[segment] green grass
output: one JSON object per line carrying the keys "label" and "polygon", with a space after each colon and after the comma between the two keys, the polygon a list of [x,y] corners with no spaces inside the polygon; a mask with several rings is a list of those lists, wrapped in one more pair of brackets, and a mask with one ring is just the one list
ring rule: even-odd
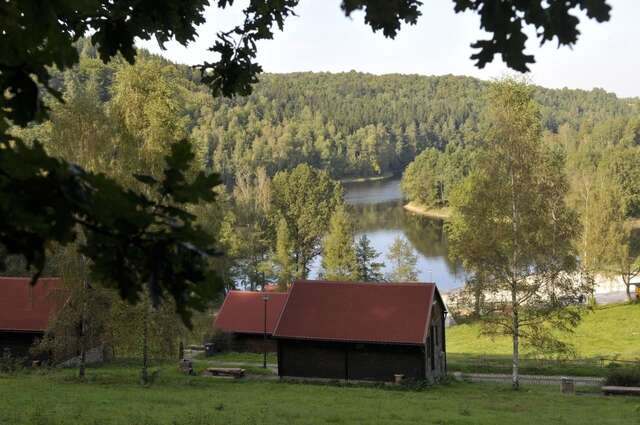
{"label": "green grass", "polygon": [[[573,344],[577,352],[576,360],[560,361],[527,359],[526,345],[524,356],[522,373],[546,374],[563,374],[603,376],[606,374],[606,366],[611,363],[611,359],[619,360],[621,365],[627,365],[626,361],[640,361],[640,304],[618,304],[595,308],[593,312],[586,313],[573,335],[568,335],[564,338]],[[480,334],[480,325],[476,323],[453,326],[447,329],[447,341],[448,361],[450,370],[457,370],[469,372],[492,372],[501,373],[510,371],[511,339],[508,337],[498,337],[493,339]]]}
{"label": "green grass", "polygon": [[582,393],[578,395],[561,395],[556,387],[532,386],[515,393],[505,385],[452,383],[415,391],[369,387],[358,387],[248,380],[231,381],[180,375],[173,364],[161,368],[153,385],[147,388],[137,385],[138,369],[132,365],[115,364],[89,370],[87,382],[78,382],[72,370],[55,371],[45,375],[34,373],[0,377],[0,424],[26,424],[47,425],[70,424],[165,424],[169,425],[206,424],[288,424],[517,424],[640,424],[640,399],[629,397],[604,397],[594,393]]}

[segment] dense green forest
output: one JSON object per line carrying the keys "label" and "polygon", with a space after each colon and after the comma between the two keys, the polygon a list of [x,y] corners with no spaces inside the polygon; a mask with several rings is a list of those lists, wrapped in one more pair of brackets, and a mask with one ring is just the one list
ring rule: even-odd
{"label": "dense green forest", "polygon": [[[175,64],[143,52],[136,66],[141,75],[148,73],[149,78],[168,80],[172,99],[171,113],[179,117],[175,135],[188,135],[197,145],[203,166],[220,173],[227,183],[233,182],[236,173],[264,166],[269,176],[303,163],[325,170],[334,178],[375,176],[390,173],[399,174],[425,148],[454,151],[473,147],[481,142],[481,122],[486,100],[483,94],[488,83],[469,77],[445,76],[389,75],[379,76],[354,72],[335,74],[324,73],[264,74],[250,96],[231,99],[211,97],[205,86],[199,83],[199,75],[189,67]],[[621,99],[602,90],[554,90],[537,87],[535,96],[541,107],[543,126],[549,134],[557,135],[565,145],[592,141],[600,146],[620,144],[623,140],[640,142],[640,125],[638,100]],[[114,84],[129,65],[117,60],[105,65],[98,60],[94,48],[87,43],[79,43],[83,59],[78,68],[56,76],[56,86],[64,91],[96,83],[100,101],[108,107],[114,94]]]}

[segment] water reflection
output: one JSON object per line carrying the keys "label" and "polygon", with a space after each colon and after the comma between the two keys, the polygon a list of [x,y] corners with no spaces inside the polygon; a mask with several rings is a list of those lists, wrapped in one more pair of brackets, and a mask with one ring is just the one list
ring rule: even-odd
{"label": "water reflection", "polygon": [[[410,213],[402,208],[403,200],[399,185],[399,178],[386,181],[345,184],[345,198],[354,219],[358,237],[366,233],[376,250],[382,254],[380,259],[386,261],[385,257],[389,247],[397,236],[403,236],[412,244],[418,255],[419,280],[424,281],[435,281],[443,291],[461,286],[464,279],[463,268],[449,259],[446,232],[443,222]],[[318,258],[312,269],[312,277],[317,276],[320,260]]]}

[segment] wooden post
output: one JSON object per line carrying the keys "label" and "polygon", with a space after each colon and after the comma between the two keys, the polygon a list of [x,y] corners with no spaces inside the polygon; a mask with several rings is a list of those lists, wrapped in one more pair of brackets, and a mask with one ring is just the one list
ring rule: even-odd
{"label": "wooden post", "polygon": [[564,394],[574,394],[575,392],[575,383],[574,379],[566,377],[562,377],[561,380],[561,392]]}

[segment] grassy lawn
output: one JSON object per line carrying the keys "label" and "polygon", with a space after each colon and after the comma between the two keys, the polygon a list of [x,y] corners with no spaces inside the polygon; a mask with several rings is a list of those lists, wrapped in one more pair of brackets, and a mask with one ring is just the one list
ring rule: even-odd
{"label": "grassy lawn", "polygon": [[138,371],[134,366],[120,364],[91,369],[86,383],[77,382],[71,369],[44,374],[32,373],[0,377],[0,424],[165,424],[169,425],[204,424],[360,424],[560,424],[640,424],[640,399],[629,397],[604,397],[594,393],[581,393],[577,395],[561,395],[556,387],[534,386],[513,393],[506,385],[453,383],[415,391],[393,389],[259,381],[252,380],[232,381],[180,375],[172,364],[162,367],[152,387],[143,388],[136,384]]}
{"label": "grassy lawn", "polygon": [[[574,334],[565,338],[576,346],[578,360],[563,361],[547,361],[523,360],[523,373],[592,375],[601,376],[607,372],[602,366],[606,366],[610,361],[601,362],[600,358],[634,361],[640,361],[640,304],[618,304],[599,307],[592,312],[586,314]],[[510,337],[500,337],[493,339],[480,335],[480,326],[476,324],[464,324],[448,328],[447,333],[447,343],[448,359],[450,370],[486,372],[508,372],[510,367],[511,341]]]}

